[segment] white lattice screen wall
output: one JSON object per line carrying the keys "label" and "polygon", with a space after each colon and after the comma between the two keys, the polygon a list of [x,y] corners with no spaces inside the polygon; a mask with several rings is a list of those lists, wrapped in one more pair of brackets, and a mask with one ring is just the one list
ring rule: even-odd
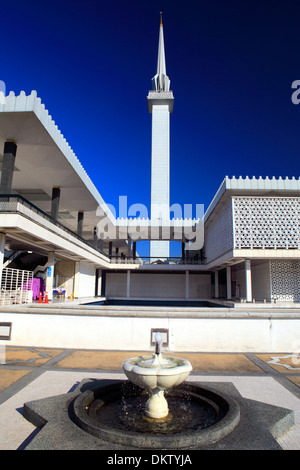
{"label": "white lattice screen wall", "polygon": [[234,235],[234,244],[235,248],[275,248],[300,249],[299,229],[300,207],[300,198],[294,197],[233,197]]}
{"label": "white lattice screen wall", "polygon": [[271,280],[272,292],[272,299],[288,301],[300,301],[300,262],[294,260],[288,261],[278,260],[271,260],[270,263]]}

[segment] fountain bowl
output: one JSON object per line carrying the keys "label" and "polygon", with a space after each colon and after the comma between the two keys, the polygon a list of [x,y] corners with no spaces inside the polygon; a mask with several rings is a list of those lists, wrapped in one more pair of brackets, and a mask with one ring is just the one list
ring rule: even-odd
{"label": "fountain bowl", "polygon": [[163,355],[159,352],[151,355],[133,357],[124,361],[122,365],[122,369],[129,380],[134,384],[146,390],[149,394],[149,398],[147,401],[144,412],[147,417],[153,419],[160,419],[167,418],[169,414],[169,409],[167,401],[163,392],[181,384],[188,376],[192,368],[190,362],[184,359]]}
{"label": "fountain bowl", "polygon": [[190,362],[184,359],[168,356],[164,356],[160,355],[148,355],[135,357],[125,360],[122,365],[123,370],[129,380],[136,385],[149,391],[157,388],[161,390],[167,390],[182,383],[188,376],[192,369]]}

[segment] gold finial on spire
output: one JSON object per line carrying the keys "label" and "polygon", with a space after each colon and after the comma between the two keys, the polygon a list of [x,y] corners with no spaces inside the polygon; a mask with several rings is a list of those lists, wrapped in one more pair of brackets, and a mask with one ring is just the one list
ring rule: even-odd
{"label": "gold finial on spire", "polygon": [[160,12],[160,26],[163,26],[162,19],[162,12]]}

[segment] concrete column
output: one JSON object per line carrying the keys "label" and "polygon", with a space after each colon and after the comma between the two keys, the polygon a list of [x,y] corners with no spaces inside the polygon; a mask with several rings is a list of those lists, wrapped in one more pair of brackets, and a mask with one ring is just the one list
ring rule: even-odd
{"label": "concrete column", "polygon": [[185,257],[185,242],[182,242],[181,245],[181,256],[183,260]]}
{"label": "concrete column", "polygon": [[101,270],[100,268],[96,268],[95,275],[96,279],[95,280],[95,296],[99,296],[101,292]]}
{"label": "concrete column", "polygon": [[246,301],[248,302],[252,302],[252,284],[251,265],[251,261],[249,260],[245,260],[245,275],[246,293]]}
{"label": "concrete column", "polygon": [[54,254],[55,253],[52,252],[48,253],[47,273],[46,284],[46,291],[48,294],[48,300],[52,300],[53,281],[54,277],[54,269],[55,261]]}
{"label": "concrete column", "polygon": [[94,227],[93,234],[93,244],[96,249],[98,241],[97,232],[97,227]]}
{"label": "concrete column", "polygon": [[226,269],[226,275],[227,293],[227,300],[230,300],[232,296],[231,291],[231,268],[229,265]]}
{"label": "concrete column", "polygon": [[4,261],[5,243],[6,238],[5,233],[0,233],[0,287],[1,289],[2,274]]}
{"label": "concrete column", "polygon": [[185,296],[187,300],[189,297],[189,271],[186,271],[185,274]]}
{"label": "concrete column", "polygon": [[101,296],[104,297],[105,297],[106,291],[106,271],[104,270],[102,270],[101,277]]}
{"label": "concrete column", "polygon": [[219,278],[218,273],[220,272],[216,271],[214,272],[215,290],[215,298],[219,298],[219,281],[218,276]]}
{"label": "concrete column", "polygon": [[129,236],[127,240],[128,245],[128,249],[127,256],[129,259],[131,256],[131,240]]}
{"label": "concrete column", "polygon": [[59,207],[60,195],[60,188],[58,187],[53,187],[52,192],[51,212],[51,216],[55,219],[57,220],[58,218]]}
{"label": "concrete column", "polygon": [[74,291],[74,297],[77,298],[79,297],[79,285],[80,267],[80,262],[76,260],[75,265],[74,283],[73,289]]}
{"label": "concrete column", "polygon": [[133,256],[133,259],[136,259],[136,243],[137,242],[133,241],[133,245],[132,250],[133,254],[132,252]]}
{"label": "concrete column", "polygon": [[84,213],[83,211],[79,211],[77,217],[77,234],[81,237],[82,237],[83,227]]}
{"label": "concrete column", "polygon": [[4,145],[3,158],[1,175],[0,190],[0,194],[8,194],[11,192],[13,177],[15,160],[17,148],[16,142],[12,141],[7,141]]}
{"label": "concrete column", "polygon": [[130,270],[127,270],[127,280],[126,293],[126,297],[129,298],[130,296]]}

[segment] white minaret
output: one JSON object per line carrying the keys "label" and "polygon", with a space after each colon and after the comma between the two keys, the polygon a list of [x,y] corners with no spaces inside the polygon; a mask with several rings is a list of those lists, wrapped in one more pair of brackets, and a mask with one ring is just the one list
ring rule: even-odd
{"label": "white minaret", "polygon": [[[148,102],[148,110],[152,115],[152,136],[151,159],[151,221],[156,225],[164,226],[163,221],[169,221],[170,215],[169,211],[170,199],[170,115],[173,111],[174,99],[172,91],[170,91],[170,80],[166,73],[166,67],[163,30],[162,17],[160,23],[158,54],[157,68],[157,72],[152,81],[152,92],[150,90],[147,98]],[[150,257],[154,257],[160,259],[169,257],[169,240],[160,241],[150,241]]]}

